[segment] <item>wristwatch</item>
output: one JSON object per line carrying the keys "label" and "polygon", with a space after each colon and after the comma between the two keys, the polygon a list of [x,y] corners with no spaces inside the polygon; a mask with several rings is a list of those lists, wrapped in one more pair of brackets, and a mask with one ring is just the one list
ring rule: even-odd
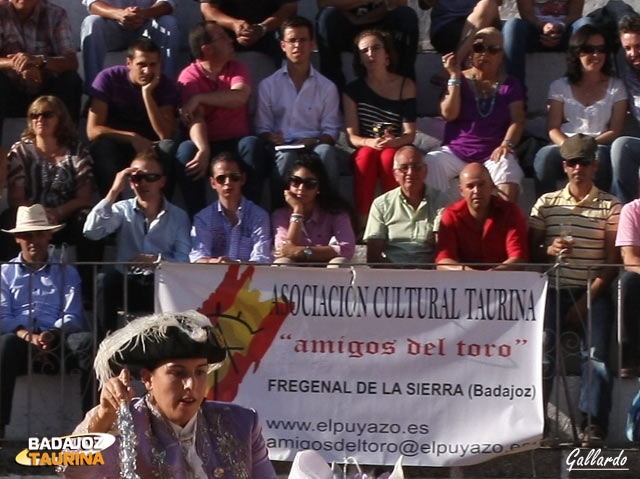
{"label": "wristwatch", "polygon": [[39,66],[39,68],[43,70],[46,69],[47,61],[48,61],[46,55],[39,55],[40,59],[41,59],[41,63]]}
{"label": "wristwatch", "polygon": [[303,252],[306,260],[308,261],[311,259],[313,252],[310,246],[308,246],[304,248]]}

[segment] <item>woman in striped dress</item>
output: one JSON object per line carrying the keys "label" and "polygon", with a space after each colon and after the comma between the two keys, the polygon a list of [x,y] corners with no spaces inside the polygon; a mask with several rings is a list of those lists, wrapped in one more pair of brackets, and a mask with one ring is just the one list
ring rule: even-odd
{"label": "woman in striped dress", "polygon": [[393,159],[396,149],[414,142],[416,130],[416,86],[413,80],[396,74],[397,66],[397,58],[392,39],[387,32],[376,30],[365,30],[354,39],[354,69],[357,79],[346,86],[343,98],[343,104],[347,134],[351,145],[357,149],[354,155],[354,187],[357,212],[365,221],[373,200],[378,178],[382,180],[382,191],[385,192],[397,187],[393,173]]}

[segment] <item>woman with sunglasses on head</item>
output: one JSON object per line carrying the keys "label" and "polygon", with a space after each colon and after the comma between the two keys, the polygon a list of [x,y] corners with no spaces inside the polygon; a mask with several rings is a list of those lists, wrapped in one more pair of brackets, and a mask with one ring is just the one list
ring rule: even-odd
{"label": "woman with sunglasses on head", "polygon": [[[52,243],[58,245],[65,243],[77,246],[78,261],[98,260],[95,244],[86,241],[82,234],[82,229],[86,215],[92,204],[93,183],[92,160],[87,150],[78,139],[77,130],[64,103],[56,96],[40,96],[31,103],[27,112],[27,126],[22,135],[20,140],[13,144],[8,155],[8,201],[10,209],[5,213],[13,221],[18,207],[39,203],[44,206],[50,223],[55,224],[65,223],[66,227],[55,234]],[[15,242],[8,251],[3,248],[2,256],[14,250]]]}
{"label": "woman with sunglasses on head", "polygon": [[[115,443],[102,451],[103,464],[67,467],[62,471],[67,478],[93,479],[129,477],[176,479],[276,479],[274,468],[270,462],[258,415],[255,410],[231,403],[207,400],[206,395],[212,371],[223,368],[227,353],[224,341],[207,317],[195,311],[156,314],[135,319],[100,343],[94,364],[101,389],[99,405],[92,409],[75,429],[74,434],[108,433],[114,436]],[[136,397],[131,378],[140,378],[146,390],[142,397]]]}
{"label": "woman with sunglasses on head", "polygon": [[606,37],[599,29],[591,25],[585,25],[577,30],[571,37],[567,57],[567,74],[550,85],[548,99],[548,133],[552,144],[541,148],[536,155],[534,162],[537,195],[556,190],[557,181],[565,177],[560,147],[566,138],[581,133],[593,136],[598,144],[599,167],[595,175],[595,185],[602,190],[610,192],[611,182],[611,170],[610,145],[622,132],[628,104],[626,88],[621,80],[613,77],[612,62]]}
{"label": "woman with sunglasses on head", "polygon": [[320,158],[313,152],[300,153],[288,175],[288,187],[284,192],[284,197],[288,206],[277,210],[272,215],[272,223],[275,239],[274,256],[276,264],[305,263],[321,263],[340,264],[348,262],[353,256],[355,249],[355,235],[347,204],[333,189],[328,181],[326,172]]}
{"label": "woman with sunglasses on head", "polygon": [[[473,38],[470,68],[463,71],[455,53],[445,54],[442,59],[444,67],[449,72],[449,79],[440,106],[442,116],[446,121],[443,146],[428,153],[425,158],[428,167],[427,184],[433,188],[448,193],[450,202],[456,200],[459,194],[454,180],[467,164],[477,162],[484,164],[502,197],[513,202],[517,201],[521,181],[524,175],[514,154],[514,150],[522,135],[525,117],[523,89],[518,80],[503,73],[503,40],[501,32],[492,26],[478,31]],[[455,196],[451,193],[455,187]]]}
{"label": "woman with sunglasses on head", "polygon": [[396,149],[414,142],[416,131],[416,86],[413,80],[397,74],[397,57],[394,45],[389,33],[378,30],[364,30],[354,40],[353,68],[358,79],[346,85],[343,97],[346,130],[350,144],[357,149],[353,156],[355,165],[354,184],[356,209],[364,225],[375,194],[377,180],[381,179],[383,193],[396,187],[393,171],[393,159]]}

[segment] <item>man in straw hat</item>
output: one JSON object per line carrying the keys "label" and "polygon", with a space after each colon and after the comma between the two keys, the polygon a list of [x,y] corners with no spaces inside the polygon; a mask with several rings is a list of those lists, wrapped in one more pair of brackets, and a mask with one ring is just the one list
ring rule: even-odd
{"label": "man in straw hat", "polygon": [[[91,405],[91,333],[86,332],[81,297],[81,282],[78,272],[73,266],[61,264],[59,259],[50,253],[49,246],[53,233],[65,225],[50,225],[44,208],[40,203],[29,207],[22,206],[17,209],[16,227],[2,231],[13,235],[21,250],[20,254],[9,263],[1,266],[0,350],[0,437],[4,436],[4,427],[10,420],[13,393],[16,377],[27,372],[29,344],[31,345],[34,370],[57,373],[61,368],[79,367],[82,371],[83,407],[87,411]],[[64,358],[59,357],[62,351],[66,351]]]}
{"label": "man in straw hat", "polygon": [[[129,444],[137,443],[134,455],[137,473],[140,477],[248,479],[275,479],[276,475],[270,462],[256,411],[232,404],[205,400],[209,373],[221,366],[226,356],[226,350],[208,318],[195,311],[163,313],[135,319],[103,340],[95,358],[95,369],[102,388],[99,405],[90,411],[73,433],[110,433],[116,435],[116,444],[103,451],[104,465],[67,467],[65,477],[90,478],[119,477],[121,467],[131,467],[133,461],[121,461],[118,454],[121,446],[128,452]],[[130,370],[139,374],[147,392],[142,398],[134,398],[130,383]],[[123,422],[117,427],[118,414]]]}

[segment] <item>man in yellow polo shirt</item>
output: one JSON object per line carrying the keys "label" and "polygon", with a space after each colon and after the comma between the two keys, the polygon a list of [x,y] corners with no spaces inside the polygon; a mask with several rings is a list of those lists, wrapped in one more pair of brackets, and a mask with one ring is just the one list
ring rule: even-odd
{"label": "man in yellow polo shirt", "polygon": [[[611,400],[612,379],[608,364],[610,336],[614,317],[609,287],[617,272],[616,266],[602,266],[619,263],[615,240],[621,206],[616,196],[599,190],[593,183],[593,177],[598,167],[597,144],[592,136],[577,134],[565,140],[560,149],[568,184],[564,189],[542,195],[534,205],[529,219],[531,254],[534,261],[563,264],[550,276],[545,316],[544,387],[545,407],[553,381],[555,354],[555,339],[558,321],[562,327],[574,329],[581,337],[582,367],[582,381],[579,407],[583,415],[583,447],[599,447],[606,437]],[[557,302],[561,316],[557,322],[556,313]],[[556,272],[559,286],[556,290]]]}

